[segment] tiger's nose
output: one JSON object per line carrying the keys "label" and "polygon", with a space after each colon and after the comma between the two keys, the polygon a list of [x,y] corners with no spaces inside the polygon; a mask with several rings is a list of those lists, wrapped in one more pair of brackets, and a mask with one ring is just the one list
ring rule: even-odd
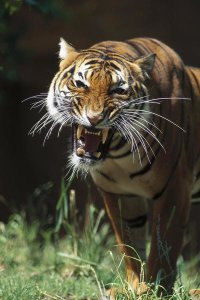
{"label": "tiger's nose", "polygon": [[93,125],[93,126],[99,123],[102,119],[102,115],[98,115],[96,116],[87,116],[88,119],[91,125]]}
{"label": "tiger's nose", "polygon": [[96,108],[97,109],[86,108],[86,115],[88,120],[92,126],[94,126],[98,124],[104,117],[104,108],[102,107],[98,107],[98,109]]}

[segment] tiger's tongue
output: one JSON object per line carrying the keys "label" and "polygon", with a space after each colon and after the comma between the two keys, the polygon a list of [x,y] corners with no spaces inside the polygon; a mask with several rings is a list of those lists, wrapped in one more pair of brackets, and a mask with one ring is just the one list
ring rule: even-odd
{"label": "tiger's tongue", "polygon": [[98,150],[98,148],[100,144],[101,140],[100,136],[91,134],[86,134],[84,135],[85,143],[84,150],[87,152],[91,153],[99,151]]}

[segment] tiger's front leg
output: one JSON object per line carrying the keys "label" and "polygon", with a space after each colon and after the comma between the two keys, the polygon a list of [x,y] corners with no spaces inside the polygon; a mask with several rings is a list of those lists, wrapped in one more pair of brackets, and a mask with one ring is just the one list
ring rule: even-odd
{"label": "tiger's front leg", "polygon": [[105,193],[103,193],[104,200],[106,209],[114,230],[118,244],[122,253],[125,253],[125,260],[127,276],[127,279],[130,285],[136,290],[138,287],[139,282],[144,280],[143,276],[143,272],[141,274],[141,268],[142,262],[146,260],[146,247],[147,225],[147,204],[145,199],[138,197],[120,196],[116,196]]}

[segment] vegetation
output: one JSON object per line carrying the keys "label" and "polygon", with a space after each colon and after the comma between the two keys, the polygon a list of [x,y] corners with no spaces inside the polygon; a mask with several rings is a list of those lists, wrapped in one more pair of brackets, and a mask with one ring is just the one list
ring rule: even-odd
{"label": "vegetation", "polygon": [[[154,286],[150,286],[145,294],[138,296],[130,288],[126,282],[123,270],[123,256],[118,256],[113,238],[110,234],[110,230],[109,225],[103,222],[104,215],[104,211],[97,212],[94,206],[90,204],[88,211],[89,218],[83,219],[79,218],[76,210],[75,199],[73,190],[69,191],[69,185],[65,185],[64,180],[61,185],[62,190],[57,207],[57,223],[55,228],[44,228],[38,220],[27,223],[25,213],[13,215],[7,225],[0,223],[0,300],[37,300],[41,299],[45,300],[50,299],[60,300],[73,299],[102,299],[105,290],[111,287],[117,287],[118,291],[116,295],[116,300],[141,299],[162,299],[157,294],[159,284],[159,280]],[[188,293],[189,287],[196,287],[195,278],[190,280],[189,284],[183,267],[183,263],[179,263],[179,274],[173,296],[166,298],[171,300],[184,299],[191,299]],[[188,284],[184,286],[183,280]],[[85,228],[80,231],[80,227]],[[81,221],[82,226],[79,225]]]}
{"label": "vegetation", "polygon": [[[43,240],[42,242],[37,239],[39,225],[37,221],[28,226],[23,216],[17,215],[12,216],[7,225],[1,224],[0,243],[0,299],[4,300],[47,299],[97,299],[99,294],[100,281],[109,282],[112,277],[112,271],[108,269],[109,263],[109,256],[105,249],[110,247],[113,242],[109,237],[107,240],[108,229],[108,225],[99,225],[104,212],[100,212],[91,229],[89,228],[82,236],[78,236],[73,227],[69,226],[67,237],[59,240],[57,238],[53,240],[52,231],[47,231],[43,232]],[[97,215],[93,206],[91,208],[92,217]],[[95,233],[99,228],[98,235]]]}

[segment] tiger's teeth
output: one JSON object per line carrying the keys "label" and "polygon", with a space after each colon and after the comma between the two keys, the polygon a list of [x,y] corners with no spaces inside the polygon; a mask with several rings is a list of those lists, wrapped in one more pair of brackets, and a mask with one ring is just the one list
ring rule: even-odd
{"label": "tiger's teeth", "polygon": [[79,147],[78,149],[77,147],[76,154],[79,156],[84,156],[85,154],[85,150],[84,149]]}
{"label": "tiger's teeth", "polygon": [[104,144],[107,138],[109,129],[108,128],[104,128],[102,131],[102,143]]}
{"label": "tiger's teeth", "polygon": [[82,125],[78,125],[77,132],[77,139],[80,139],[82,131],[83,131],[83,126]]}
{"label": "tiger's teeth", "polygon": [[94,157],[99,158],[101,156],[101,152],[94,152],[93,155]]}

